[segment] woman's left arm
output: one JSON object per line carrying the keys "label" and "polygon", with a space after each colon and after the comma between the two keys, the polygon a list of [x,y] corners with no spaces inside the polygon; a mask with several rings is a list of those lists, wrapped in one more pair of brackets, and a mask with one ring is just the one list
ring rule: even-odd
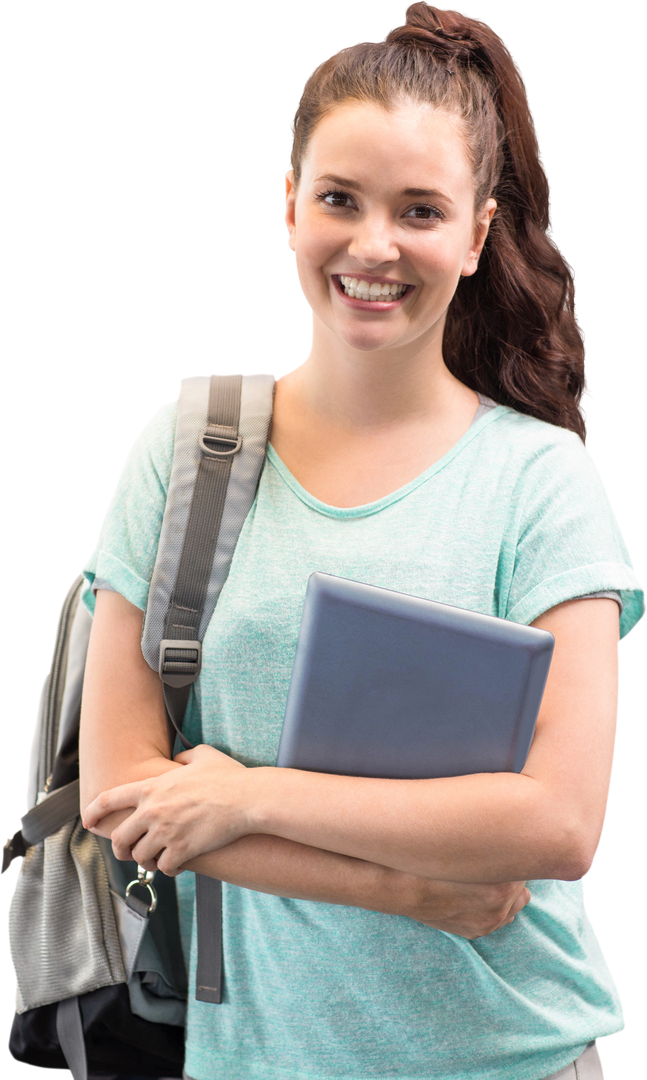
{"label": "woman's left arm", "polygon": [[488,882],[545,878],[578,879],[588,871],[597,847],[604,818],[612,760],[617,694],[618,604],[612,599],[588,599],[566,602],[545,613],[533,624],[555,634],[555,650],[531,750],[522,773],[480,774],[443,779],[402,781],[352,779],[286,770],[288,776],[274,784],[274,770],[258,770],[256,799],[251,806],[253,830],[276,834],[435,879]]}
{"label": "woman's left arm", "polygon": [[137,809],[113,834],[113,845],[119,858],[157,859],[161,870],[173,873],[207,848],[192,847],[196,805],[209,833],[209,850],[220,848],[246,834],[269,834],[436,880],[491,883],[543,878],[578,879],[590,868],[603,824],[613,752],[617,688],[618,605],[614,600],[603,598],[567,601],[545,613],[533,624],[555,635],[555,651],[532,746],[524,771],[423,780],[368,779],[266,767],[248,769],[210,747],[200,747],[179,756],[186,765],[163,776],[103,793],[85,813],[90,826],[115,809],[136,805]]}

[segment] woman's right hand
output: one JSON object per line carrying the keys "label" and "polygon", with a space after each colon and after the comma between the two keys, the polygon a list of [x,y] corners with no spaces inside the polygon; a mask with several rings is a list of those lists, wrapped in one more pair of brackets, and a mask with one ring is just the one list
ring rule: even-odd
{"label": "woman's right hand", "polygon": [[379,910],[392,914],[403,915],[445,932],[472,939],[488,935],[513,922],[514,916],[532,899],[524,881],[498,884],[478,884],[430,880],[385,869],[378,889],[382,894]]}

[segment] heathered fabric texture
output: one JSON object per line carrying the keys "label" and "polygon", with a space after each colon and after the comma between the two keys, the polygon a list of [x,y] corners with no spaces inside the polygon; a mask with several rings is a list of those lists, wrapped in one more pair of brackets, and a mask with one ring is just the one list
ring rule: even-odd
{"label": "heathered fabric texture", "polygon": [[[592,1039],[620,1030],[623,1022],[616,992],[583,909],[580,882],[540,881],[529,883],[533,899],[511,926],[472,942],[406,919],[354,908],[278,898],[227,885],[223,889],[225,997],[221,1007],[190,1000],[186,1070],[195,1080],[324,1080],[422,1080],[540,1080],[572,1062]],[[248,765],[272,765],[275,761],[307,579],[316,569],[526,623],[563,600],[599,590],[619,590],[623,601],[621,631],[626,634],[642,613],[642,596],[596,473],[578,437],[500,406],[481,416],[449,453],[406,487],[368,506],[340,509],[323,504],[303,490],[270,447],[256,499],[238,542],[230,574],[205,637],[203,670],[189,711],[187,734],[194,741],[201,738]],[[86,575],[90,584],[96,575],[143,609],[152,571],[173,450],[174,408],[169,406],[147,428],[131,454]],[[186,933],[191,923],[192,874],[178,879]],[[195,976],[195,940],[190,953]]]}

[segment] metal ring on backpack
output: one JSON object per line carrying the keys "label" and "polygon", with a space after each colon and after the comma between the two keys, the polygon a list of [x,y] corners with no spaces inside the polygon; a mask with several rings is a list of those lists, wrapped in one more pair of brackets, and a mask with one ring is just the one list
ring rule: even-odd
{"label": "metal ring on backpack", "polygon": [[157,894],[152,884],[154,876],[154,872],[147,871],[145,868],[138,865],[138,877],[128,884],[125,891],[125,897],[128,898],[133,887],[138,885],[144,888],[148,889],[151,902],[149,907],[148,914],[151,915],[156,909],[158,901]]}

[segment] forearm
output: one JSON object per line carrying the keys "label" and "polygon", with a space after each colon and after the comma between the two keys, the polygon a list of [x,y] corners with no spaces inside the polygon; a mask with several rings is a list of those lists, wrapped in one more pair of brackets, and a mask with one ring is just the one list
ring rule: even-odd
{"label": "forearm", "polygon": [[[114,777],[117,776],[116,784],[130,783],[148,779],[182,767],[179,763],[173,761],[161,754],[153,754],[149,756],[142,756],[134,760],[124,758],[117,764],[100,765],[97,761],[93,762],[94,767],[84,768],[82,763],[80,774],[80,803],[82,816],[85,809],[97,794],[115,785]],[[115,811],[106,815],[94,826],[93,831],[109,840],[114,831],[132,812],[132,808]]]}
{"label": "forearm", "polygon": [[[180,863],[180,869],[193,870],[252,890],[290,898],[356,907],[392,915],[405,916],[443,931],[472,938],[491,933],[509,922],[528,901],[529,895],[522,880],[493,885],[434,880],[342,854],[316,848],[276,836],[252,834],[243,836],[227,845]],[[100,817],[93,830],[109,837],[123,819],[131,815],[131,809],[121,809]],[[119,858],[136,858],[149,870],[157,868],[159,857],[126,851],[120,854],[115,832],[112,841]],[[160,863],[168,856],[165,850]],[[178,872],[162,866],[168,872]]]}
{"label": "forearm", "polygon": [[573,856],[577,823],[569,819],[569,805],[550,798],[541,784],[529,776],[513,774],[485,774],[436,780],[406,781],[362,779],[271,768],[252,770],[251,826],[254,830],[387,866],[405,873],[437,880],[472,882],[496,882],[545,877],[579,877],[579,868]]}
{"label": "forearm", "polygon": [[187,863],[184,868],[256,891],[286,897],[367,908],[383,910],[389,896],[389,886],[394,878],[401,876],[388,869],[366,861],[311,847],[275,836],[250,834],[221,849],[201,855]]}
{"label": "forearm", "polygon": [[[416,883],[387,867],[269,835],[251,835],[243,837],[222,849],[206,853],[188,862],[182,869],[196,872],[256,891],[283,897],[358,907],[393,914],[414,914],[413,896],[410,910],[407,904],[408,891],[414,892]],[[140,767],[129,765],[129,782],[159,775],[169,767],[182,768],[162,757],[141,763]],[[114,830],[131,814],[132,810],[118,810],[102,818],[93,831],[110,839]]]}

